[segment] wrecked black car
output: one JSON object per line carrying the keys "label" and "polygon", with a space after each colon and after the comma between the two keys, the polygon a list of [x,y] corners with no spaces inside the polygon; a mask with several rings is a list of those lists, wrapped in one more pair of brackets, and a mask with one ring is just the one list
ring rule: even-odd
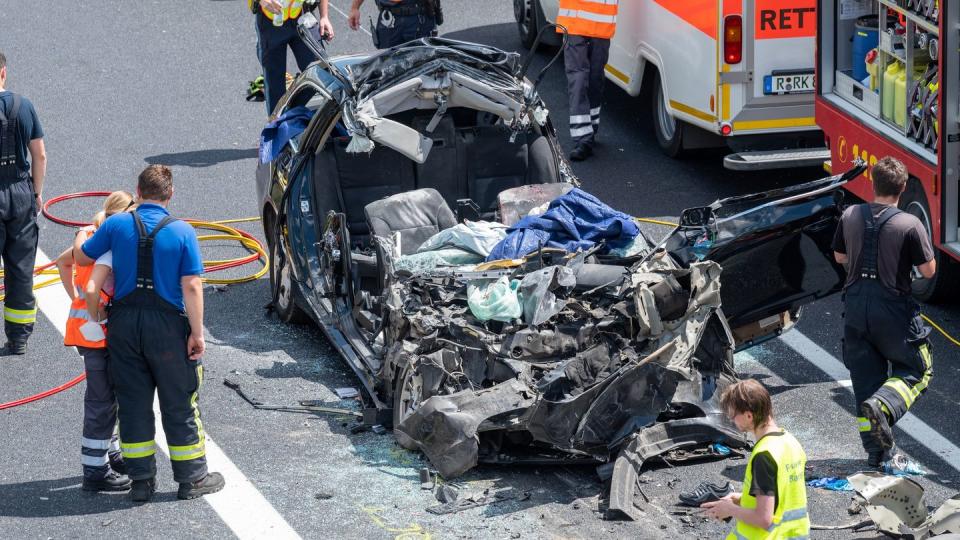
{"label": "wrecked black car", "polygon": [[715,442],[742,448],[747,442],[718,408],[719,392],[736,379],[732,353],[778,335],[796,323],[802,305],[840,290],[844,275],[828,248],[840,214],[840,187],[863,169],[777,191],[728,199],[684,212],[675,231],[654,245],[631,220],[581,190],[564,162],[544,104],[521,73],[518,56],[486,46],[427,38],[366,58],[320,59],[294,82],[278,108],[275,119],[297,108],[308,109],[301,131],[260,164],[257,176],[264,230],[269,242],[274,309],[283,321],[313,319],[359,378],[374,405],[404,447],[421,450],[444,477],[456,477],[480,463],[606,462],[614,480],[613,509],[632,492],[632,476],[646,458],[668,454],[681,460],[685,451]]}

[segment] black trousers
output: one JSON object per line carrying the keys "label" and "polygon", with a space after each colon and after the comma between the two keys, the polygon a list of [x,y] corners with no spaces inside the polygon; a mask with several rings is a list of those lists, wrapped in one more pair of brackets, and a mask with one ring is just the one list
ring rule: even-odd
{"label": "black trousers", "polygon": [[32,181],[28,176],[14,181],[0,180],[0,250],[4,271],[4,326],[7,339],[11,341],[26,341],[32,333],[36,318],[36,305],[33,290],[33,275],[38,241],[37,204]]}
{"label": "black trousers", "polygon": [[272,113],[286,90],[285,76],[287,71],[287,47],[293,52],[298,68],[303,72],[316,58],[314,54],[303,42],[297,32],[297,19],[286,20],[280,28],[273,26],[272,21],[259,12],[255,17],[255,26],[258,39],[257,50],[263,73],[265,99],[268,115]]}
{"label": "black trousers", "polygon": [[110,354],[110,369],[119,405],[121,449],[131,480],[152,478],[156,475],[155,452],[155,421],[153,409],[154,391],[158,396],[163,428],[169,449],[174,480],[179,483],[193,482],[206,476],[205,440],[198,402],[198,392],[202,382],[203,370],[201,363],[189,359],[186,344],[190,329],[187,318],[154,293],[138,290],[121,299],[111,307],[108,325],[108,347]]}
{"label": "black trousers", "polygon": [[928,338],[930,331],[919,315],[919,307],[912,298],[895,295],[876,280],[861,279],[850,286],[844,293],[844,321],[843,360],[850,373],[857,407],[858,425],[863,445],[867,452],[879,452],[883,450],[869,434],[870,422],[859,414],[859,405],[871,397],[879,400],[887,411],[892,423],[896,423],[926,390],[933,375],[931,348]]}
{"label": "black trousers", "polygon": [[95,348],[77,347],[84,361],[86,381],[81,449],[81,459],[85,478],[100,479],[108,472],[109,454],[119,453],[119,444],[115,433],[117,425],[117,402],[108,368],[109,355],[107,349]]}
{"label": "black trousers", "polygon": [[576,146],[592,146],[598,129],[605,79],[604,70],[609,57],[610,40],[570,35],[564,53],[564,62],[568,85],[569,107],[569,121],[571,138]]}

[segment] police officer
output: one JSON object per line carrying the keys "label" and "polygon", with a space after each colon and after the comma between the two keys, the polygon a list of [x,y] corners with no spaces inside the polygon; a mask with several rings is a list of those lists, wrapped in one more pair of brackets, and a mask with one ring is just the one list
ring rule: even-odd
{"label": "police officer", "polygon": [[76,263],[89,264],[108,251],[112,251],[115,292],[109,311],[108,334],[109,366],[119,406],[120,446],[131,482],[131,498],[141,503],[150,500],[156,488],[155,431],[153,407],[154,391],[158,395],[163,425],[175,481],[179,483],[178,499],[190,499],[218,491],[225,485],[220,473],[208,473],[205,455],[205,436],[197,401],[203,373],[200,359],[204,351],[203,324],[202,262],[195,230],[188,224],[170,217],[166,207],[173,193],[172,174],[168,166],[150,165],[139,175],[137,192],[140,205],[134,212],[117,214],[109,218],[75,253]]}
{"label": "police officer", "polygon": [[609,55],[610,40],[615,33],[618,8],[618,0],[560,0],[560,5],[557,24],[566,28],[569,34],[564,54],[565,69],[568,83],[570,133],[574,146],[569,155],[572,161],[581,161],[592,156],[600,116],[603,88],[605,82],[604,71]]}
{"label": "police officer", "polygon": [[[443,23],[443,18],[440,0],[375,0],[379,13],[376,26],[371,25],[371,32],[374,44],[379,49],[387,49],[413,40],[437,35],[437,27]],[[351,29],[356,30],[360,29],[360,8],[365,0],[353,0],[349,17],[349,25]]]}
{"label": "police officer", "polygon": [[248,6],[255,15],[255,26],[258,38],[257,52],[263,71],[265,100],[268,115],[272,113],[286,89],[287,47],[291,50],[301,71],[305,70],[316,58],[313,52],[302,42],[297,31],[297,22],[303,11],[311,11],[315,5],[319,7],[318,38],[334,39],[334,32],[328,16],[328,0],[305,2],[301,0],[248,0]]}
{"label": "police officer", "polygon": [[0,253],[3,262],[5,295],[3,314],[7,342],[3,353],[10,355],[22,355],[26,353],[26,343],[32,332],[36,317],[36,305],[33,293],[33,275],[38,239],[37,215],[42,204],[42,191],[46,167],[46,156],[41,125],[33,105],[27,98],[5,90],[7,75],[6,56],[0,51]]}
{"label": "police officer", "polygon": [[908,173],[904,164],[897,159],[886,157],[877,162],[871,169],[875,197],[872,203],[852,206],[844,212],[833,241],[834,256],[838,263],[846,265],[843,359],[850,372],[858,412],[858,423],[863,446],[868,454],[868,466],[877,467],[893,456],[894,440],[891,428],[926,390],[932,375],[932,361],[928,336],[931,329],[923,324],[918,305],[911,297],[911,268],[915,266],[925,278],[932,278],[936,269],[933,249],[924,225],[915,217],[896,209],[907,182]]}

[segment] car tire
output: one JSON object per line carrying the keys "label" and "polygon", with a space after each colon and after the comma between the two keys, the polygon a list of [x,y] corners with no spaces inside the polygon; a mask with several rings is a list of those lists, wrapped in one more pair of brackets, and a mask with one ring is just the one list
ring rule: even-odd
{"label": "car tire", "polygon": [[270,259],[269,264],[270,290],[271,298],[277,290],[278,279],[280,288],[276,295],[276,300],[273,305],[274,310],[281,321],[290,324],[304,324],[310,321],[309,316],[297,305],[296,298],[297,291],[294,286],[288,260],[279,273],[277,270],[277,246],[272,237],[272,227],[268,234],[268,242]]}
{"label": "car tire", "polygon": [[[936,265],[936,272],[932,278],[927,279],[915,274],[914,279],[911,285],[913,296],[919,301],[933,304],[949,302],[957,298],[957,294],[955,285],[960,276],[958,269],[958,264],[940,250],[934,246]],[[930,210],[926,195],[919,181],[911,177],[899,204],[901,210],[918,218],[924,226],[933,246]]]}
{"label": "car tire", "polygon": [[523,47],[530,50],[536,39],[537,34],[542,26],[543,17],[538,0],[514,0],[514,13],[518,28],[520,40]]}
{"label": "car tire", "polygon": [[652,102],[652,113],[653,125],[658,144],[664,154],[669,157],[674,158],[680,157],[684,154],[683,137],[685,129],[685,123],[673,117],[670,112],[660,75],[656,74],[653,81]]}
{"label": "car tire", "polygon": [[[398,371],[393,392],[393,426],[395,430],[404,419],[408,417],[411,410],[408,404],[409,398],[419,396],[419,400],[423,402],[422,389],[422,378],[414,366],[414,362],[410,361]],[[418,450],[416,443],[405,436],[397,436],[396,441],[407,450]]]}

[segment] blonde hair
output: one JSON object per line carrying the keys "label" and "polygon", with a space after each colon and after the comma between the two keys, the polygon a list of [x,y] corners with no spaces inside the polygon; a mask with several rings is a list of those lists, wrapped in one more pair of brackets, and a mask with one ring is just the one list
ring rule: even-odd
{"label": "blonde hair", "polygon": [[92,223],[96,229],[109,217],[115,214],[123,212],[133,208],[134,198],[130,193],[123,191],[114,191],[104,200],[103,210],[99,211],[93,218]]}

